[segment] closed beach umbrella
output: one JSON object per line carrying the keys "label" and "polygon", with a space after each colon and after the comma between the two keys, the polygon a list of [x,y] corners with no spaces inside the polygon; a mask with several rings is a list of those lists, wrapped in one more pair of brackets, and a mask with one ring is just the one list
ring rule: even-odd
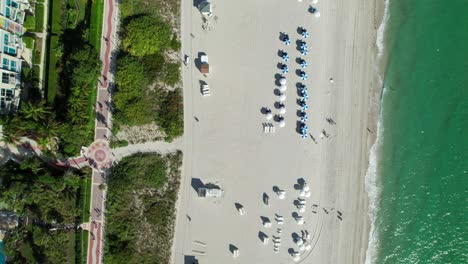
{"label": "closed beach umbrella", "polygon": [[283,92],[281,95],[280,93],[279,100],[280,102],[284,102],[286,100],[286,96]]}
{"label": "closed beach umbrella", "polygon": [[279,122],[278,126],[282,128],[285,127],[285,122],[286,121],[283,120],[279,121]]}
{"label": "closed beach umbrella", "polygon": [[281,85],[279,89],[281,92],[285,92],[287,90],[287,86],[285,85]]}
{"label": "closed beach umbrella", "polygon": [[269,111],[266,115],[266,118],[267,120],[271,120],[273,118],[273,114],[270,112]]}
{"label": "closed beach umbrella", "polygon": [[286,113],[286,109],[283,105],[283,107],[279,108],[278,112],[280,112],[278,113],[282,115]]}
{"label": "closed beach umbrella", "polygon": [[318,18],[320,17],[320,12],[318,11],[317,10],[314,14],[315,17]]}
{"label": "closed beach umbrella", "polygon": [[282,77],[281,79],[280,77],[279,83],[282,85],[286,85],[287,81],[286,78]]}

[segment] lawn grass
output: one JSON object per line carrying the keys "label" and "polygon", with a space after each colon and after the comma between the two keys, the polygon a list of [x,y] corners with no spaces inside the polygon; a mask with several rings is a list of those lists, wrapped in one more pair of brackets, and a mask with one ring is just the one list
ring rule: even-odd
{"label": "lawn grass", "polygon": [[92,3],[91,7],[90,26],[89,31],[89,35],[88,40],[92,46],[94,46],[98,53],[100,52],[101,40],[102,31],[103,17],[103,12],[104,4],[103,0],[96,0]]}
{"label": "lawn grass", "polygon": [[58,49],[59,43],[59,36],[55,35],[51,35],[53,36],[50,36],[50,43],[48,64],[47,71],[46,71],[48,76],[47,79],[47,101],[50,103],[54,103],[56,95],[57,95],[58,81],[58,76],[57,67],[58,59],[56,55],[56,50]]}
{"label": "lawn grass", "polygon": [[35,38],[32,36],[23,36],[22,39],[23,42],[28,49],[33,49],[34,42]]}
{"label": "lawn grass", "polygon": [[43,28],[44,20],[44,5],[40,4],[36,4],[35,9],[35,17],[34,15],[35,22],[35,32],[42,32]]}
{"label": "lawn grass", "polygon": [[32,15],[27,14],[23,24],[24,29],[25,27],[27,31],[34,32],[35,30],[35,17]]}
{"label": "lawn grass", "polygon": [[60,34],[62,30],[62,26],[61,24],[62,18],[61,1],[59,0],[50,0],[51,7],[51,11],[49,14],[50,18],[49,19],[51,28],[50,29],[51,33],[54,34]]}

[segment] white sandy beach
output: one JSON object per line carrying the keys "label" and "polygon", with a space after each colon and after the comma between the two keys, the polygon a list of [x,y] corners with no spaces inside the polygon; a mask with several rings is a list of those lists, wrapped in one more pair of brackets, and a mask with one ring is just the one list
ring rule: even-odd
{"label": "white sandy beach", "polygon": [[[201,16],[191,1],[184,0],[182,6],[182,27],[183,53],[191,55],[192,61],[201,52],[208,53],[211,71],[206,79],[193,64],[183,69],[185,116],[184,161],[182,185],[177,216],[173,258],[174,263],[184,263],[184,256],[194,256],[202,263],[294,263],[287,250],[299,248],[292,241],[291,233],[306,229],[311,233],[312,251],[302,254],[302,263],[364,263],[368,243],[369,221],[367,213],[368,204],[364,184],[368,161],[368,150],[374,136],[367,130],[375,131],[375,112],[377,105],[375,69],[375,36],[380,14],[375,2],[363,0],[322,0],[316,6],[322,15],[318,20],[308,13],[309,1],[285,0],[266,0],[212,1],[214,7],[210,30],[203,30]],[[318,140],[317,145],[309,138],[302,140],[297,132],[298,112],[296,83],[301,82],[295,71],[301,67],[294,60],[301,55],[296,49],[296,40],[302,37],[296,32],[299,26],[307,28],[309,36],[306,40],[311,52],[305,57],[309,65],[306,71],[309,77],[305,82],[309,91],[308,127],[310,133]],[[280,49],[287,51],[291,59],[287,64],[289,68],[285,119],[286,128],[276,128],[276,134],[263,134],[261,123],[267,122],[260,111],[262,107],[269,107],[276,113],[274,103],[279,99],[275,94],[275,76],[281,72],[276,66],[282,59],[277,55]],[[291,214],[298,211],[293,204],[299,193],[293,187],[299,178],[305,179],[311,188],[312,195],[307,202],[306,222],[304,226],[296,225]],[[226,191],[223,198],[214,200],[198,198],[191,184],[192,178],[198,178],[204,183],[217,183]],[[270,236],[276,235],[275,212],[286,218],[282,230],[282,244],[278,253],[273,253],[273,242],[263,246],[258,237],[259,230]],[[205,80],[211,88],[211,97],[201,97],[199,80]],[[279,200],[272,191],[273,185],[287,191],[286,200]],[[279,32],[288,32],[292,43],[286,47],[279,39]],[[234,259],[229,250],[230,243],[240,249],[240,256]],[[261,216],[269,217],[274,225],[270,228],[262,227]],[[240,216],[233,205],[237,202],[245,206],[246,215]],[[262,196],[265,191],[271,198],[269,208],[262,203]],[[323,128],[331,135],[328,139],[319,137]],[[343,222],[337,218],[336,210],[343,212]],[[338,123],[334,126],[327,123],[328,116]],[[312,212],[312,203],[320,206],[316,213]],[[329,78],[335,79],[333,84],[329,82]],[[322,208],[326,208],[330,214],[325,213]]]}

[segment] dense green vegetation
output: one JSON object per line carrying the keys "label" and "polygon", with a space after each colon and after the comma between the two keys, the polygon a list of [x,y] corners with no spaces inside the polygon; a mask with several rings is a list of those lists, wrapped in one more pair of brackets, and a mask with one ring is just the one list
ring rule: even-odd
{"label": "dense green vegetation", "polygon": [[[75,242],[75,230],[63,231],[56,231],[50,230],[53,224],[64,223],[68,224],[79,223],[87,216],[78,207],[86,202],[81,200],[87,195],[81,195],[85,188],[90,188],[83,183],[91,184],[87,180],[90,176],[90,171],[79,172],[63,171],[49,166],[37,158],[32,158],[24,161],[19,165],[11,161],[0,167],[0,178],[2,182],[0,189],[0,202],[7,204],[7,209],[15,212],[24,219],[29,218],[28,223],[24,222],[16,229],[9,232],[5,238],[5,253],[13,263],[74,263],[78,257],[75,252],[81,252],[81,245]],[[33,219],[39,220],[45,224],[32,224]]]}
{"label": "dense green vegetation", "polygon": [[182,96],[179,84],[181,79],[180,70],[180,61],[172,58],[168,54],[178,52],[181,43],[177,40],[177,35],[173,32],[173,28],[178,26],[160,15],[169,7],[174,14],[178,14],[178,8],[172,10],[167,4],[160,10],[162,1],[135,1],[125,0],[121,2],[122,18],[122,28],[121,32],[122,46],[118,56],[116,77],[115,81],[116,91],[113,96],[114,108],[114,127],[118,129],[122,125],[136,126],[155,122],[166,134],[166,140],[170,140],[183,134],[183,117]]}
{"label": "dense green vegetation", "polygon": [[108,185],[107,211],[106,216],[107,221],[105,251],[105,263],[169,263],[173,233],[175,213],[175,205],[179,185],[182,156],[181,152],[164,156],[149,154],[139,154],[125,158],[116,166],[112,170]]}
{"label": "dense green vegetation", "polygon": [[131,18],[125,26],[122,36],[122,45],[124,50],[125,50],[134,56],[141,57],[158,53],[168,48],[170,43],[172,33],[169,25],[156,17],[154,17],[147,15],[142,15]]}
{"label": "dense green vegetation", "polygon": [[56,113],[55,117],[60,126],[57,132],[59,152],[68,155],[76,155],[82,145],[89,145],[93,139],[95,113],[93,108],[96,96],[96,86],[101,67],[98,52],[100,45],[100,37],[102,25],[103,0],[83,0],[71,1],[52,0],[50,7],[49,26],[51,33],[48,43],[46,90],[47,102]]}

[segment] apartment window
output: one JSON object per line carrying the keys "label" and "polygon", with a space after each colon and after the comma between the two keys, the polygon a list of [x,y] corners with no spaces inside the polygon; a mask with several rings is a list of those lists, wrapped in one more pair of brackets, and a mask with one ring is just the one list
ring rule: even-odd
{"label": "apartment window", "polygon": [[11,69],[12,71],[16,71],[16,62],[15,61],[11,61],[10,63]]}
{"label": "apartment window", "polygon": [[[9,74],[8,74],[4,72],[2,74],[2,83],[6,84],[9,83]],[[5,94],[5,90],[2,89],[2,96],[6,95]]]}
{"label": "apartment window", "polygon": [[8,54],[9,53],[13,55],[16,55],[16,51],[15,48],[9,48]]}
{"label": "apartment window", "polygon": [[10,15],[10,8],[8,7],[6,7],[5,11],[6,17],[8,17],[9,19]]}
{"label": "apartment window", "polygon": [[6,46],[9,42],[9,35],[8,34],[4,34],[4,44],[6,44]]}
{"label": "apartment window", "polygon": [[10,0],[6,0],[6,5],[9,6],[10,6],[11,1]]}
{"label": "apartment window", "polygon": [[8,47],[6,46],[4,46],[4,51],[3,49],[4,53],[8,53]]}
{"label": "apartment window", "polygon": [[[1,89],[1,95],[2,97],[6,95],[6,92],[5,89]],[[2,98],[3,99],[3,98]]]}
{"label": "apartment window", "polygon": [[6,97],[12,97],[13,95],[13,93],[11,89],[7,89],[6,92]]}
{"label": "apartment window", "polygon": [[9,61],[8,59],[4,58],[3,61],[3,67],[4,69],[8,69]]}

